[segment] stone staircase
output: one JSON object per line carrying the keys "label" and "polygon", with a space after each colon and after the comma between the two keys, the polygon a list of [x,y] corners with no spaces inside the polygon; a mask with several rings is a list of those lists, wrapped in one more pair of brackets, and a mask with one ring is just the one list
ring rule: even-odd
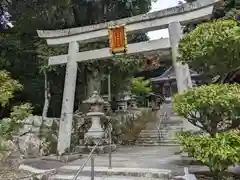
{"label": "stone staircase", "polygon": [[[149,123],[144,130],[142,130],[138,137],[136,141],[136,145],[143,146],[150,146],[171,145],[176,145],[176,141],[175,134],[178,132],[182,131],[182,120],[172,112],[172,105],[170,104],[163,104],[161,108],[158,112],[156,121],[154,122]],[[167,118],[164,119],[163,116],[164,112],[165,113],[167,114]],[[161,124],[160,129],[158,129],[159,121]],[[161,121],[159,118],[163,118]]]}
{"label": "stone staircase", "polygon": [[[124,179],[131,180],[161,180],[167,180],[171,179],[171,171],[169,170],[154,169],[136,168],[114,168],[109,170],[107,167],[96,167],[94,170],[94,180],[126,180]],[[73,180],[74,176],[79,168],[79,166],[67,166],[60,168],[60,169],[57,174],[49,178],[49,180]],[[76,179],[79,180],[91,180],[91,167],[85,167],[81,173],[81,175]]]}

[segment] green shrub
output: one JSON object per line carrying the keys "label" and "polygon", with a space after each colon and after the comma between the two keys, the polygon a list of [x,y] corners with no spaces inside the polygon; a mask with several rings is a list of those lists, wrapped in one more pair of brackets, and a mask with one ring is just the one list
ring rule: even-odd
{"label": "green shrub", "polygon": [[216,133],[227,131],[234,128],[238,127],[240,124],[239,116],[240,118],[240,84],[228,85],[230,84],[215,84],[211,85],[204,85],[196,88],[190,89],[182,93],[176,95],[173,100],[173,105],[174,109],[178,115],[183,117],[189,121],[189,122],[203,130],[203,131],[208,133],[212,136],[215,136]]}
{"label": "green shrub", "polygon": [[210,171],[215,174],[216,180],[220,176],[223,171],[227,170],[227,169],[230,165],[234,165],[240,162],[240,136],[233,132],[231,132],[217,133],[215,137],[212,137],[208,135],[198,134],[199,135],[188,133],[190,132],[182,132],[184,133],[179,133],[177,137],[181,145],[183,146],[183,150],[196,159],[200,161],[204,164],[209,167]]}
{"label": "green shrub", "polygon": [[23,89],[22,88],[22,85],[17,81],[11,78],[9,73],[6,71],[0,71],[0,103],[1,107],[5,107],[8,104],[10,99],[13,98],[14,91]]}
{"label": "green shrub", "polygon": [[21,128],[23,124],[24,119],[32,114],[32,109],[31,104],[26,103],[18,106],[14,106],[12,109],[12,112],[10,113],[10,117],[4,119],[0,121],[0,136],[5,139],[11,139],[12,135],[14,135],[14,133],[18,132],[19,128]]}
{"label": "green shrub", "polygon": [[[6,117],[0,120],[0,162],[3,158],[2,157],[6,155],[12,149],[9,149],[8,145],[7,140],[12,140],[15,133],[18,132],[19,128],[23,125],[23,120],[27,117],[32,114],[32,108],[30,104],[26,103],[18,106],[13,107],[9,117]],[[0,71],[0,107],[3,108],[7,106],[9,102],[14,96],[14,92],[22,89],[22,85],[17,81],[11,78],[9,73],[6,71]]]}

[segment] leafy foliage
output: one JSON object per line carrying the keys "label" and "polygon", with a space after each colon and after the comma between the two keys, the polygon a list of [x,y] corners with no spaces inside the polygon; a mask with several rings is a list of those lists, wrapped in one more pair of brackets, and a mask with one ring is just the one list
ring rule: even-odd
{"label": "leafy foliage", "polygon": [[[48,116],[59,116],[60,112],[63,86],[64,82],[65,66],[47,67],[47,60],[49,56],[65,54],[67,47],[58,46],[55,48],[50,48],[45,41],[37,39],[36,29],[57,29],[70,28],[80,26],[90,25],[132,16],[149,12],[151,5],[151,0],[146,0],[138,1],[128,0],[114,1],[110,0],[90,1],[62,0],[56,1],[36,0],[27,0],[25,1],[12,1],[12,4],[8,4],[10,13],[12,14],[15,27],[0,34],[0,69],[4,69],[10,72],[15,79],[17,78],[24,87],[23,91],[16,96],[16,101],[30,101],[34,106],[34,114],[42,114],[42,109],[44,97],[44,75],[47,74],[48,80],[50,85],[51,97],[49,112]],[[112,90],[112,94],[116,94],[120,91],[126,89],[131,83],[131,79],[134,73],[139,69],[142,62],[140,57],[135,56],[129,57],[119,57],[104,60],[79,63],[75,104],[76,106],[86,99],[88,79],[92,72],[98,71],[103,82],[106,78],[108,73],[111,73]],[[103,48],[108,46],[108,41],[97,42],[84,44],[80,44],[80,51]],[[137,42],[149,39],[146,35],[141,33],[128,36],[129,42]],[[103,93],[107,91],[107,86],[103,84]]]}
{"label": "leafy foliage", "polygon": [[230,165],[234,165],[240,162],[240,136],[236,134],[233,132],[228,132],[216,134],[215,138],[210,136],[199,134],[201,135],[195,135],[188,132],[183,132],[185,133],[179,133],[178,136],[179,143],[183,146],[183,150],[193,157],[200,161],[204,164],[208,166],[211,172],[215,173],[217,179],[218,178],[219,178],[220,173],[226,170]]}
{"label": "leafy foliage", "polygon": [[[235,7],[236,9],[235,1],[237,0],[223,0],[221,4],[220,4],[214,8],[213,17],[213,19],[218,19],[220,18],[229,19],[228,13],[229,14],[231,14],[233,10],[234,11],[236,10]],[[192,2],[197,0],[184,0],[187,2]],[[236,18],[232,18],[230,19],[234,19]]]}
{"label": "leafy foliage", "polygon": [[186,62],[195,69],[201,72],[203,72],[212,77],[216,75],[223,75],[233,68],[240,65],[239,53],[240,51],[239,41],[236,41],[234,37],[235,37],[233,29],[237,27],[237,22],[230,20],[218,20],[216,21],[210,22],[199,25],[195,30],[188,34],[184,36],[182,40],[180,41],[179,50],[180,55],[179,59],[184,62]]}
{"label": "leafy foliage", "polygon": [[21,128],[24,122],[23,122],[26,117],[30,116],[32,112],[32,108],[30,104],[26,103],[18,106],[14,106],[12,109],[12,113],[11,111],[10,116],[11,117],[5,118],[1,121],[0,122],[0,136],[5,139],[11,139],[14,134],[14,133],[18,132],[19,128]]}
{"label": "leafy foliage", "polygon": [[240,27],[236,27],[234,30],[236,40],[240,40]]}
{"label": "leafy foliage", "polygon": [[150,84],[150,81],[149,80],[145,80],[144,77],[136,77],[138,78],[133,78],[131,84],[131,92],[134,94],[143,94],[151,92],[152,88]]}
{"label": "leafy foliage", "polygon": [[9,73],[5,71],[0,71],[0,104],[3,108],[8,103],[11,98],[13,98],[13,94],[15,90],[20,90],[22,87],[19,83],[18,81],[11,79]]}
{"label": "leafy foliage", "polygon": [[178,94],[174,97],[173,102],[174,109],[177,113],[179,115],[187,119],[191,123],[196,126],[197,126],[212,136],[216,136],[216,133],[226,131],[236,127],[240,125],[239,112],[240,114],[240,85],[238,84],[231,85],[227,84],[216,84],[207,86],[206,85],[188,90],[180,94]]}
{"label": "leafy foliage", "polygon": [[[10,151],[11,151],[11,147],[7,147],[11,144],[6,140],[12,140],[14,134],[18,132],[19,128],[23,126],[23,120],[32,113],[32,108],[30,104],[26,103],[27,104],[22,104],[18,106],[13,107],[9,117],[6,117],[0,121],[0,160],[3,160],[3,157],[7,156]],[[22,89],[21,83],[20,85],[18,81],[17,81],[11,78],[8,72],[6,71],[0,71],[0,106],[5,107],[13,97],[14,95],[14,91]]]}
{"label": "leafy foliage", "polygon": [[[26,103],[27,104],[22,104],[18,106],[13,106],[11,114],[10,112],[10,117],[4,119],[0,121],[0,136],[8,139],[10,137],[21,127],[22,123],[23,120],[32,113],[32,108],[30,104]],[[3,107],[8,103],[11,98],[13,98],[14,92],[15,90],[19,90],[23,87],[22,86],[18,81],[14,80],[10,77],[9,73],[5,71],[1,71],[0,74],[0,103]]]}

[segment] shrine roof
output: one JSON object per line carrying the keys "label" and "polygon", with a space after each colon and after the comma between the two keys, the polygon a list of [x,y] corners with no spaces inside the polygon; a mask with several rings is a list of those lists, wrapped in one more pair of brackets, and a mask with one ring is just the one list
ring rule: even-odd
{"label": "shrine roof", "polygon": [[[159,81],[164,81],[172,79],[176,79],[176,75],[174,70],[172,66],[168,69],[161,75],[150,79],[150,81],[154,82]],[[190,69],[190,71],[189,69],[191,77],[199,76],[200,74],[195,71]]]}

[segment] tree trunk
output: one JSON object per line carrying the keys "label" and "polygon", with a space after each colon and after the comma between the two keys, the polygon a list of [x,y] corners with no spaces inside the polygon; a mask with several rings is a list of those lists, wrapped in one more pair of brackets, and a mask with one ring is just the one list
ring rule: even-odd
{"label": "tree trunk", "polygon": [[42,113],[42,118],[45,119],[47,118],[47,115],[49,107],[51,95],[50,92],[50,85],[48,81],[47,74],[46,70],[44,70],[45,87],[44,92],[44,105]]}

